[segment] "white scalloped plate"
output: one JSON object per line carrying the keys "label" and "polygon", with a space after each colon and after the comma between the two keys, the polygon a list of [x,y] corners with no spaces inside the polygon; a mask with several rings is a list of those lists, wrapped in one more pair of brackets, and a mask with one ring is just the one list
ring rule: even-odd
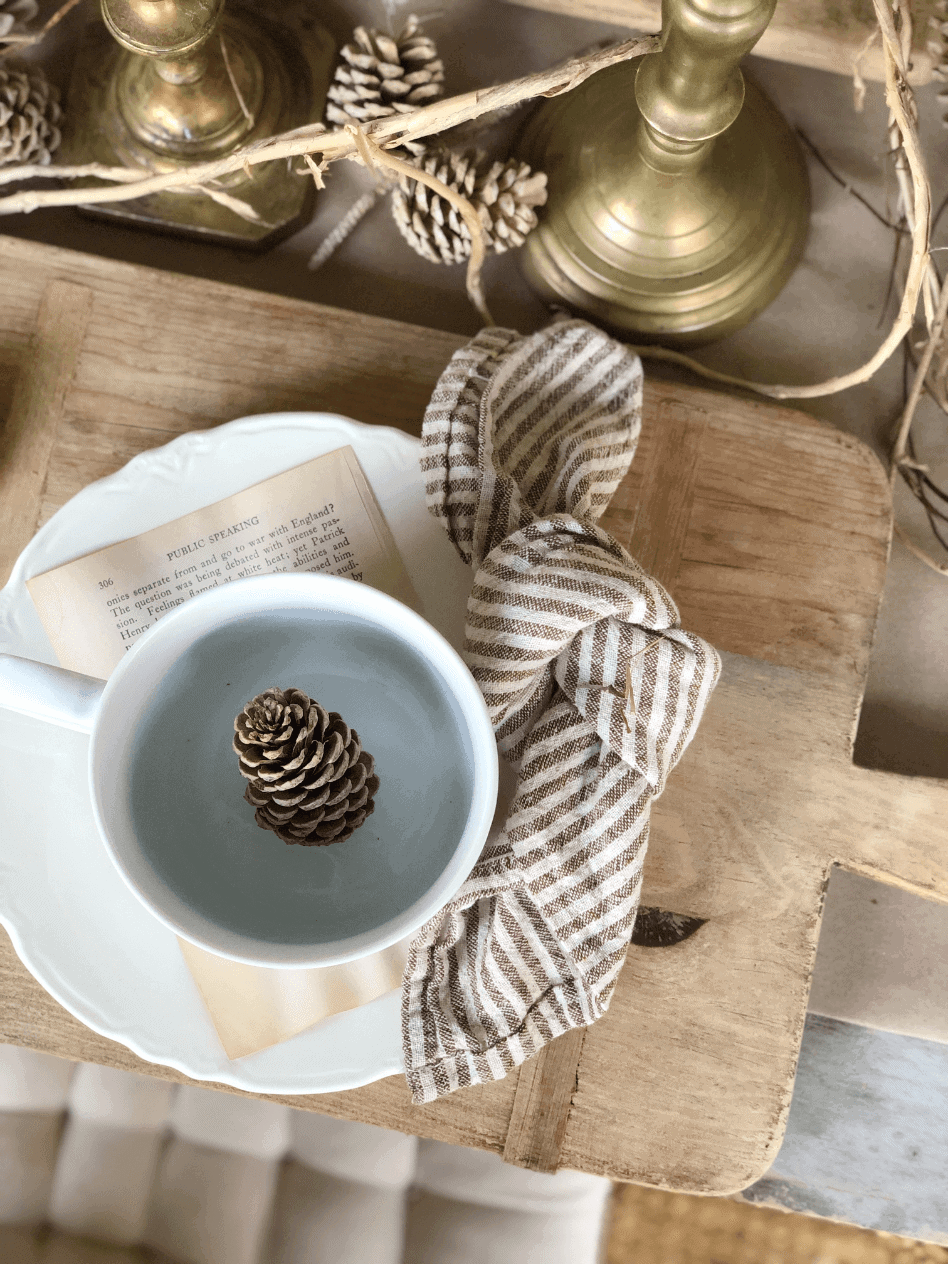
{"label": "white scalloped plate", "polygon": [[[67,1011],[96,1031],[123,1044],[144,1059],[170,1066],[198,1080],[216,1081],[253,1092],[288,1094],[340,1091],[402,1071],[398,992],[391,992],[358,1009],[332,1017],[287,1042],[235,1062],[227,1060],[172,933],[148,912],[123,884],[95,830],[86,782],[87,737],[0,710],[0,803],[5,804],[0,832],[0,918],[25,966]],[[418,441],[394,429],[362,424],[329,414],[274,414],[238,420],[212,430],[187,434],[160,448],[139,455],[115,474],[87,487],[55,514],[27,545],[0,596],[0,650],[48,662],[57,661],[24,585],[27,578],[87,553],[158,526],[343,445],[351,443],[385,514],[429,621],[460,649],[470,574],[425,506]]]}

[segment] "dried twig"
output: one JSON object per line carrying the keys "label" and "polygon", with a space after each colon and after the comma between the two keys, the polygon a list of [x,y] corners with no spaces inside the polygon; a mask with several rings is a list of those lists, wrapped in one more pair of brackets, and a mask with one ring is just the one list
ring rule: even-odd
{"label": "dried twig", "polygon": [[936,350],[945,330],[945,323],[948,316],[948,284],[944,284],[927,340],[924,346],[907,399],[903,409],[892,452],[890,476],[892,482],[906,457],[910,430],[918,404],[925,386],[927,376]]}
{"label": "dried twig", "polygon": [[662,638],[659,636],[647,643],[644,647],[630,655],[626,662],[625,688],[621,692],[616,686],[612,687],[611,691],[614,695],[622,697],[625,703],[623,718],[627,732],[632,733],[632,727],[629,721],[629,713],[634,718],[637,713],[634,698],[633,690],[632,661],[649,653],[662,645]]}
{"label": "dried twig", "polygon": [[90,163],[70,166],[22,164],[0,167],[0,185],[38,179],[56,180],[93,177],[118,182],[132,183],[139,182],[151,173],[146,170],[122,167],[111,167],[98,163]]}
{"label": "dried twig", "polygon": [[[27,213],[42,207],[98,204],[128,200],[190,184],[205,184],[237,170],[246,170],[260,163],[318,153],[329,163],[358,153],[354,136],[345,131],[326,132],[321,124],[312,124],[248,145],[223,158],[191,166],[187,170],[155,174],[129,182],[126,174],[112,176],[112,167],[96,173],[102,178],[125,186],[50,190],[25,189],[0,198],[0,214]],[[629,39],[547,70],[505,83],[443,99],[409,114],[398,114],[363,123],[362,134],[385,150],[408,141],[436,134],[489,113],[539,96],[554,97],[571,90],[593,74],[612,65],[659,50],[661,39],[657,35]],[[19,167],[19,179],[53,175],[69,178],[70,168]]]}
{"label": "dried twig", "polygon": [[[927,468],[918,462],[912,438],[912,427],[923,392],[927,392],[947,416],[948,412],[945,376],[948,369],[948,280],[942,281],[930,263],[925,314],[928,335],[918,346],[919,355],[910,389],[906,393],[892,452],[890,471],[891,484],[899,475],[924,509],[933,535],[943,549],[948,548],[948,542],[939,527],[939,521],[948,522],[948,515],[932,500],[933,496],[948,505],[948,497],[929,476]],[[948,564],[937,560],[913,541],[899,523],[894,523],[895,534],[910,552],[937,574],[948,577]],[[893,0],[903,52],[911,45],[911,19],[906,0]],[[911,225],[913,212],[918,217],[918,207],[911,204],[903,174],[900,184],[900,194],[907,220]],[[905,172],[890,118],[890,147],[896,152],[896,173]],[[931,226],[933,233],[948,201],[947,197],[940,205]],[[913,355],[915,348],[907,338],[906,351]]]}
{"label": "dried twig", "polygon": [[382,149],[365,135],[361,127],[350,125],[345,130],[353,135],[361,158],[371,172],[376,164],[424,184],[455,207],[462,218],[471,236],[471,254],[467,265],[466,282],[468,296],[486,325],[491,327],[494,323],[488,308],[483,291],[481,274],[488,243],[486,233],[477,212],[469,200],[457,190],[452,188],[433,174]]}
{"label": "dried twig", "polygon": [[[36,32],[11,33],[0,37],[0,45],[6,45],[12,48],[21,49],[38,44],[52,28],[56,26],[67,14],[79,4],[82,0],[66,0]],[[5,50],[0,47],[0,56]]]}
{"label": "dried twig", "polygon": [[836,172],[822,153],[802,128],[797,127],[796,132],[800,139],[818,163],[836,183],[855,199],[861,203],[881,224],[897,233],[904,234],[909,234],[909,229],[904,225],[892,222],[884,215],[863,195],[846,180]]}
{"label": "dried twig", "polygon": [[948,577],[948,564],[938,562],[912,540],[897,521],[893,525],[894,532],[900,541],[910,552],[931,569],[943,576]]}
{"label": "dried twig", "polygon": [[[224,158],[182,171],[159,174],[91,164],[71,167],[22,166],[0,171],[0,184],[38,178],[74,179],[93,176],[106,183],[95,187],[50,190],[24,189],[0,198],[0,214],[28,212],[41,207],[126,201],[157,192],[199,188],[217,201],[236,201],[213,184],[222,176],[266,162],[302,156],[319,183],[327,166],[338,159],[356,157],[420,179],[457,207],[472,235],[472,254],[468,270],[468,292],[485,321],[491,321],[479,279],[484,250],[483,232],[473,208],[463,196],[386,151],[393,147],[447,131],[499,110],[506,110],[537,96],[553,97],[569,91],[601,69],[660,49],[660,36],[649,36],[594,50],[554,68],[505,83],[441,100],[408,115],[400,114],[366,122],[362,127],[327,133],[318,123],[251,144]],[[870,379],[911,331],[920,296],[924,297],[928,336],[901,419],[893,457],[892,473],[908,470],[913,461],[909,451],[912,418],[925,386],[938,398],[946,393],[937,386],[948,373],[948,340],[943,339],[948,301],[929,258],[930,188],[916,129],[914,98],[906,77],[911,31],[905,0],[893,0],[894,14],[886,0],[873,0],[886,66],[885,92],[891,120],[890,143],[896,158],[896,174],[912,249],[899,310],[887,337],[866,364],[824,382],[800,386],[760,383],[711,369],[682,353],[659,347],[634,347],[644,357],[679,363],[708,378],[777,399],[814,398],[836,393]],[[39,32],[16,42],[35,42],[80,1],[67,0]],[[231,209],[250,218],[256,213],[242,202]],[[941,574],[948,570],[925,558]],[[936,349],[941,342],[944,349],[935,363]],[[854,71],[858,95],[858,58]]]}
{"label": "dried twig", "polygon": [[854,105],[854,110],[858,113],[863,111],[866,93],[866,85],[861,72],[862,62],[880,36],[880,32],[877,27],[867,38],[852,60]]}
{"label": "dried twig", "polygon": [[223,31],[219,29],[219,45],[226,72],[239,107],[252,130],[255,124],[255,117],[248,107],[242,93],[233,71]]}
{"label": "dried twig", "polygon": [[180,186],[168,192],[183,194],[201,193],[220,205],[229,209],[240,217],[250,222],[266,227],[274,227],[271,223],[265,221],[249,203],[209,184],[193,184],[188,186]]}

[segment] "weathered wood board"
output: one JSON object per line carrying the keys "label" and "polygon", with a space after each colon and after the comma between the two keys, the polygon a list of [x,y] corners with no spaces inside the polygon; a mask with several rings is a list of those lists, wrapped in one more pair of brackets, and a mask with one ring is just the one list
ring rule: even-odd
{"label": "weathered wood board", "polygon": [[[811,1014],[807,1019],[786,1137],[772,1169],[741,1195],[745,1202],[818,1216],[948,1246],[948,1186],[944,1177],[948,1153],[948,1045]],[[821,1259],[868,1260],[864,1252],[828,1251],[822,1246]],[[919,1259],[944,1260],[945,1254],[933,1251]]]}
{"label": "weathered wood board", "polygon": [[[870,0],[777,0],[775,15],[753,51],[758,56],[829,71],[853,77],[854,60],[858,57],[863,78],[885,81],[884,62],[878,37],[867,49],[866,45],[877,28]],[[642,32],[661,29],[661,0],[504,0],[508,3],[576,18],[609,23]],[[930,82],[937,59],[927,45],[932,36],[928,20],[936,14],[934,0],[919,0],[912,7],[914,40],[909,80],[916,86]]]}
{"label": "weathered wood board", "polygon": [[[827,875],[836,862],[948,902],[948,786],[854,768],[850,749],[885,571],[891,521],[886,478],[872,453],[847,435],[783,408],[650,380],[640,449],[604,523],[671,587],[685,623],[724,651],[725,671],[702,728],[657,806],[646,874],[646,901],[710,919],[695,936],[673,949],[631,949],[611,1010],[601,1022],[552,1046],[540,1060],[499,1084],[467,1090],[426,1108],[413,1108],[399,1077],[345,1094],[282,1099],[299,1106],[504,1153],[509,1160],[538,1167],[567,1166],[674,1189],[724,1193],[745,1187],[764,1173],[779,1147],[792,1088]],[[324,408],[417,432],[431,390],[459,337],[0,237],[0,418],[0,505],[16,504],[14,519],[0,541],[0,571],[5,575],[25,537],[83,485],[177,434],[257,412]],[[60,1008],[20,965],[4,936],[0,945],[0,1040],[180,1080],[83,1027]]]}

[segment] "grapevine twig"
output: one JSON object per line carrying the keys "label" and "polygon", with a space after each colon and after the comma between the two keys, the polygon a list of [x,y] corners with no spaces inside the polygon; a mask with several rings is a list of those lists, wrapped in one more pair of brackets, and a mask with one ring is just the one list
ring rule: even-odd
{"label": "grapevine twig", "polygon": [[[319,153],[329,163],[358,153],[354,137],[345,131],[327,132],[321,124],[311,124],[246,146],[225,157],[174,171],[128,180],[127,173],[112,176],[112,167],[96,173],[103,179],[125,186],[46,190],[26,189],[0,197],[0,214],[29,213],[42,207],[98,204],[130,200],[188,184],[204,184],[239,170],[246,170],[261,163]],[[596,72],[632,58],[658,51],[662,43],[659,35],[628,39],[546,70],[505,83],[443,99],[409,114],[398,114],[364,122],[360,131],[377,145],[386,149],[436,134],[494,111],[540,96],[553,98],[570,90]],[[18,167],[17,179],[28,180],[36,176],[74,178],[75,168],[51,168],[30,164]]]}
{"label": "grapevine twig", "polygon": [[220,49],[225,68],[231,87],[240,109],[252,130],[255,124],[255,117],[248,107],[242,93],[232,68],[223,31],[218,32]]}
{"label": "grapevine twig", "polygon": [[455,207],[465,223],[471,238],[471,254],[467,264],[466,283],[468,296],[487,327],[494,324],[484,296],[481,275],[488,245],[486,233],[475,208],[466,197],[431,173],[384,150],[367,137],[361,127],[348,125],[345,130],[354,136],[361,160],[371,172],[377,164],[394,172],[424,184]]}
{"label": "grapevine twig", "polygon": [[[82,0],[66,0],[36,32],[10,33],[0,38],[0,45],[14,46],[20,49],[38,44],[45,36],[55,26],[74,8],[79,4]],[[0,55],[5,51],[0,47]]]}
{"label": "grapevine twig", "polygon": [[811,139],[801,128],[797,126],[796,131],[800,139],[818,163],[827,173],[835,183],[863,205],[881,224],[899,234],[909,234],[910,230],[905,226],[891,221],[883,214],[849,182],[837,173]]}

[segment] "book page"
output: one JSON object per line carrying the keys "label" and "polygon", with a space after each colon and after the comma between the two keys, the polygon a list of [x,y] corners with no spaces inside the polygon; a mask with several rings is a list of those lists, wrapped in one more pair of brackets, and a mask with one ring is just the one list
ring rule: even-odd
{"label": "book page", "polygon": [[417,602],[391,533],[351,446],[343,447],[129,540],[111,545],[26,581],[28,589],[62,667],[106,679],[143,632],[166,613],[194,596],[239,578],[283,572],[321,573],[360,580],[417,607]]}
{"label": "book page", "polygon": [[409,938],[388,948],[346,964],[307,969],[284,969],[243,964],[214,955],[180,938],[179,947],[208,1011],[228,1060],[235,1060],[279,1044],[308,1029],[326,1017],[360,1007],[400,987],[408,955]]}

